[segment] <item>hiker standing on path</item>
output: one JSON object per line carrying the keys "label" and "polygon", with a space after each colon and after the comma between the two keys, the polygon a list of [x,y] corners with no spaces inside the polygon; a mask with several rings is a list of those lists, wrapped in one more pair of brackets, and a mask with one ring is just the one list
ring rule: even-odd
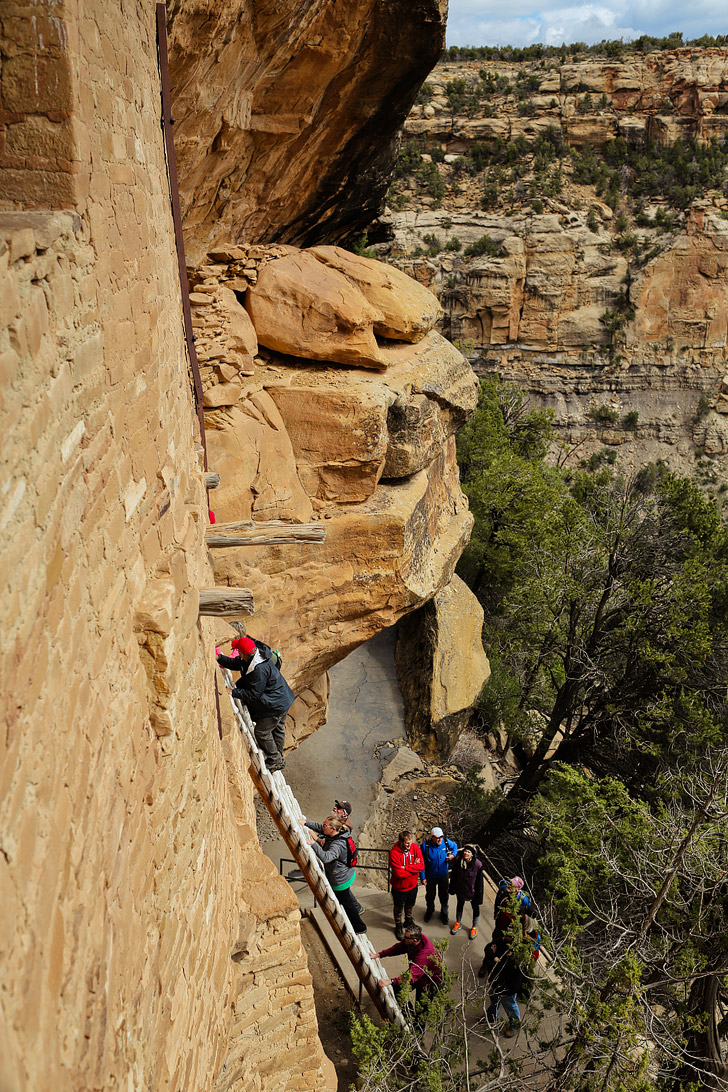
{"label": "hiker standing on path", "polygon": [[486,1017],[490,1023],[496,1021],[501,1004],[509,1017],[509,1027],[504,1033],[504,1038],[510,1038],[516,1035],[520,1025],[520,1012],[517,999],[517,995],[523,981],[523,976],[506,938],[502,937],[490,944],[492,964],[489,1005],[486,1011]]}
{"label": "hiker standing on path", "polygon": [[399,942],[403,940],[405,928],[414,926],[412,914],[417,895],[419,877],[424,868],[424,863],[419,845],[414,841],[412,831],[405,830],[400,833],[397,843],[390,849],[389,860],[395,929],[395,934]]}
{"label": "hiker standing on path", "polygon": [[471,940],[477,936],[477,926],[484,892],[483,865],[477,855],[476,847],[469,843],[458,853],[450,874],[450,893],[456,895],[456,920],[449,930],[452,936],[460,930],[465,902],[470,902],[473,916],[470,934]]}
{"label": "hiker standing on path", "polygon": [[[424,934],[419,926],[414,925],[406,928],[402,940],[376,954],[376,959],[407,953],[411,983],[415,993],[415,1004],[419,1002],[426,991],[430,998],[440,987],[442,980],[442,955],[434,946],[433,942]],[[394,979],[384,978],[378,981],[380,989],[392,984],[397,997],[401,989],[402,981],[401,976]]]}
{"label": "hiker standing on path", "polygon": [[328,879],[340,904],[348,917],[354,932],[358,934],[365,933],[367,929],[357,909],[359,905],[353,894],[352,887],[356,874],[354,868],[349,862],[348,834],[337,817],[330,815],[320,824],[307,820],[301,820],[302,824],[320,836],[310,841],[311,848],[323,865]]}
{"label": "hiker standing on path", "polygon": [[231,640],[231,647],[239,653],[238,657],[229,657],[217,654],[217,663],[241,674],[231,694],[246,705],[253,721],[256,740],[265,757],[267,769],[272,773],[284,768],[285,723],[289,709],[295,699],[295,695],[272,660],[266,653],[272,653],[267,646],[246,636]]}
{"label": "hiker standing on path", "polygon": [[449,869],[458,852],[457,844],[445,837],[442,828],[434,827],[429,838],[422,843],[421,847],[424,863],[424,869],[420,876],[420,880],[425,883],[426,908],[424,918],[425,923],[430,921],[435,911],[435,896],[439,895],[441,920],[444,925],[448,923]]}

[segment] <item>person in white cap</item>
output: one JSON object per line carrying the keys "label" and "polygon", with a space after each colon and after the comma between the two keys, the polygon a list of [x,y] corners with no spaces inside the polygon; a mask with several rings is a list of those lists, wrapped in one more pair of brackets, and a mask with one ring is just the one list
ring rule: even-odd
{"label": "person in white cap", "polygon": [[454,860],[459,849],[455,842],[446,838],[442,829],[437,826],[432,828],[430,837],[421,844],[424,866],[420,876],[420,882],[426,885],[425,897],[426,905],[424,921],[429,923],[435,911],[435,897],[439,895],[440,907],[440,917],[443,924],[448,925],[449,872],[450,862]]}

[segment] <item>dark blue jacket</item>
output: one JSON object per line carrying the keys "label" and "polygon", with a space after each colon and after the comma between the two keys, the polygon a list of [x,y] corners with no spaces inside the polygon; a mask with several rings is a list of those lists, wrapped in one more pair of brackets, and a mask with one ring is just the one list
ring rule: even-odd
{"label": "dark blue jacket", "polygon": [[[270,660],[261,658],[249,672],[248,667],[251,661],[246,657],[234,658],[220,655],[216,658],[221,666],[242,672],[232,692],[232,696],[242,701],[247,707],[253,721],[286,713],[295,699],[295,695],[275,665]],[[260,655],[259,650],[252,659],[256,660]]]}
{"label": "dark blue jacket", "polygon": [[449,871],[449,863],[446,858],[448,852],[455,856],[459,849],[455,842],[444,837],[442,842],[436,845],[429,838],[421,844],[425,869],[420,873],[421,879],[430,878],[441,878],[447,876]]}

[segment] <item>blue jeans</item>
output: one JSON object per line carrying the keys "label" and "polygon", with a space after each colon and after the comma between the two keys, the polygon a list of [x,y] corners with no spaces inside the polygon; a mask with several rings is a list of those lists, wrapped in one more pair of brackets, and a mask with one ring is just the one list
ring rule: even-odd
{"label": "blue jeans", "polygon": [[501,1003],[508,1016],[510,1027],[515,1030],[520,1026],[520,1012],[517,1001],[517,993],[512,994],[506,994],[498,995],[492,999],[486,1013],[488,1020],[492,1022],[496,1020]]}

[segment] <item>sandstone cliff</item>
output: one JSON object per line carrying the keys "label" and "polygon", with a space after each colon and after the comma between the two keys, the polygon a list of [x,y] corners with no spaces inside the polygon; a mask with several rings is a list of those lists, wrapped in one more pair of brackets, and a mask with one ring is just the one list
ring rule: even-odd
{"label": "sandstone cliff", "polygon": [[[405,127],[409,141],[390,198],[392,239],[376,251],[425,283],[438,295],[445,310],[441,329],[465,351],[478,372],[495,371],[517,382],[543,404],[553,407],[561,436],[576,449],[573,458],[604,458],[608,447],[627,468],[660,458],[686,472],[697,470],[710,489],[728,468],[728,429],[725,418],[726,331],[722,303],[728,290],[724,139],[728,129],[728,51],[687,49],[610,62],[593,59],[564,63],[553,60],[525,66],[496,62],[439,65],[428,79],[428,92],[413,110]],[[716,166],[709,183],[690,187],[690,175],[664,181],[671,190],[642,197],[640,148],[669,149],[673,141],[696,138],[702,145],[716,137]]]}
{"label": "sandstone cliff", "polygon": [[[306,692],[293,711],[292,736],[299,739],[320,722],[319,702],[327,693],[321,675],[357,645],[431,597],[448,582],[473,523],[460,488],[452,434],[474,409],[477,397],[476,377],[460,353],[432,328],[439,312],[431,294],[394,270],[339,248],[252,247],[213,250],[211,260],[191,271],[193,315],[202,368],[210,460],[223,478],[214,500],[217,520],[255,519],[322,520],[326,529],[325,543],[215,551],[216,582],[252,588],[256,598],[255,628],[286,649],[286,672],[296,690]],[[219,345],[230,345],[234,330],[250,322],[251,338],[237,358],[228,350],[222,365]],[[242,295],[240,271],[247,267],[248,290]],[[259,337],[276,348],[255,345]]]}
{"label": "sandstone cliff", "polygon": [[188,256],[196,260],[215,242],[280,240],[301,243],[340,240],[362,232],[381,207],[395,153],[395,138],[424,78],[444,46],[446,0],[424,0],[415,4],[394,0],[357,0],[343,5],[327,0],[311,0],[293,5],[283,0],[234,0],[223,5],[206,0],[170,0],[169,8],[171,80],[174,94],[175,132]]}

